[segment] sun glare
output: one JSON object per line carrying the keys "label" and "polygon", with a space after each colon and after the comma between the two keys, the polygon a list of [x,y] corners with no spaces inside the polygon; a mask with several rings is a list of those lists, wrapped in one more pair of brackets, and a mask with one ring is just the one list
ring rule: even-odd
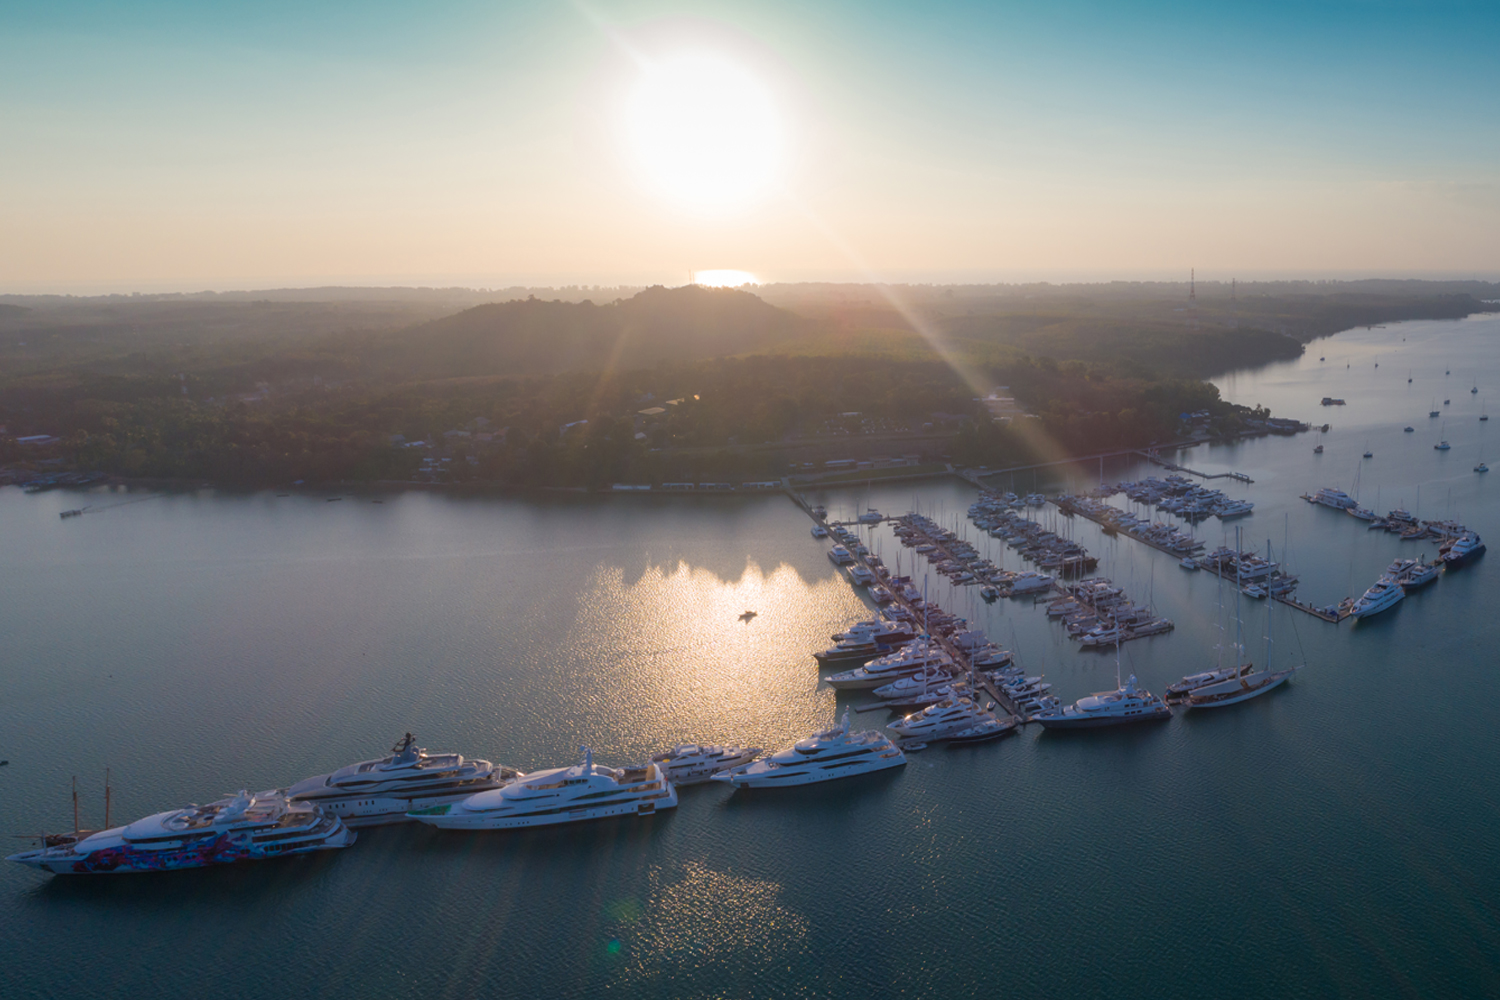
{"label": "sun glare", "polygon": [[777,179],[782,159],[783,128],[769,91],[761,82],[734,64],[709,54],[683,55],[651,64],[643,73],[630,99],[627,124],[631,147],[648,181],[659,193],[687,209],[706,214],[721,214],[734,211],[765,195]]}
{"label": "sun glare", "polygon": [[755,275],[745,271],[727,269],[697,271],[694,275],[694,284],[709,287],[738,287],[746,285],[760,285],[759,279]]}

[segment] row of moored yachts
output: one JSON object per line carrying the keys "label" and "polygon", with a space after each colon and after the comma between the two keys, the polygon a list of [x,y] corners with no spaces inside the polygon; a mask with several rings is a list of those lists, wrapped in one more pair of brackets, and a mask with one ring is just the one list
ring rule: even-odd
{"label": "row of moored yachts", "polygon": [[409,733],[385,758],[361,762],[272,791],[238,793],[207,804],[162,812],[104,831],[44,837],[40,848],[12,855],[9,859],[42,871],[61,874],[118,873],[174,870],[327,851],[349,846],[357,839],[353,828],[411,821],[449,830],[497,830],[550,826],[611,817],[645,817],[678,805],[677,787],[713,780],[739,788],[775,788],[809,784],[897,767],[907,762],[900,748],[882,733],[850,731],[847,712],[841,726],[819,732],[763,759],[761,749],[685,744],[657,754],[641,767],[615,768],[595,764],[587,747],[579,764],[528,773],[455,754],[427,754]]}

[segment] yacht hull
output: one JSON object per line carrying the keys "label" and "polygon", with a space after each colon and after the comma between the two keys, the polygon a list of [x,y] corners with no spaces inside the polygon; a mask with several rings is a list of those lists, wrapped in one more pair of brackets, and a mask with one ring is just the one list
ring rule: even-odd
{"label": "yacht hull", "polygon": [[538,813],[501,817],[479,813],[455,813],[451,808],[447,814],[413,814],[412,818],[440,829],[480,831],[517,829],[560,825],[604,819],[637,816],[644,817],[677,807],[678,798],[675,788],[668,782],[668,794],[650,801],[633,800],[617,804],[571,809],[553,813]]}
{"label": "yacht hull", "polygon": [[287,845],[282,849],[267,849],[266,845],[247,844],[231,834],[223,834],[210,840],[179,849],[147,850],[128,845],[118,846],[77,854],[40,850],[12,856],[8,859],[52,874],[130,874],[191,869],[289,856],[343,848],[353,843],[358,835],[345,827],[333,834],[319,840]]}
{"label": "yacht hull", "polygon": [[1158,711],[1127,716],[1037,716],[1032,719],[1039,723],[1046,729],[1062,730],[1103,728],[1141,723],[1165,721],[1171,717],[1171,711],[1164,706]]}
{"label": "yacht hull", "polygon": [[1295,671],[1288,670],[1280,672],[1264,683],[1249,689],[1217,697],[1211,697],[1198,700],[1190,698],[1184,703],[1186,707],[1196,709],[1223,707],[1245,701],[1273,690],[1286,682]]}
{"label": "yacht hull", "polygon": [[737,788],[780,788],[827,782],[878,772],[905,765],[907,762],[903,754],[860,761],[856,768],[787,771],[778,775],[775,771],[753,774],[720,775],[714,779],[731,784]]}

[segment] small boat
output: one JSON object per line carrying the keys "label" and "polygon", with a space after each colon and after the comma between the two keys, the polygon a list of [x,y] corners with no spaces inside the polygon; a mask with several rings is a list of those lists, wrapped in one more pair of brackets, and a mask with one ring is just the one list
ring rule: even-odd
{"label": "small boat", "polygon": [[1475,466],[1473,471],[1477,473],[1483,473],[1489,471],[1487,464],[1482,461]]}
{"label": "small boat", "polygon": [[1178,562],[1180,566],[1185,569],[1195,571],[1200,568],[1197,562],[1190,557],[1185,557]]}
{"label": "small boat", "polygon": [[1321,444],[1317,444],[1313,450],[1315,454],[1322,454],[1324,451],[1324,446]]}
{"label": "small boat", "polygon": [[1451,445],[1446,440],[1442,440],[1437,444],[1433,446],[1435,450],[1445,451],[1451,449]]}
{"label": "small boat", "polygon": [[1413,433],[1415,428],[1411,426],[1407,426],[1403,428],[1405,433]]}
{"label": "small boat", "polygon": [[1471,388],[1471,394],[1477,394],[1478,392],[1477,383],[1475,386]]}
{"label": "small boat", "polygon": [[820,524],[812,525],[811,532],[812,537],[819,539],[827,538],[829,534],[828,529]]}
{"label": "small boat", "polygon": [[1268,592],[1263,588],[1256,584],[1248,584],[1243,589],[1243,593],[1247,596],[1258,599],[1263,599],[1268,596]]}
{"label": "small boat", "polygon": [[1371,451],[1367,450],[1362,454],[1365,459],[1373,458],[1373,454]]}
{"label": "small boat", "polygon": [[1443,402],[1443,406],[1447,406],[1451,404],[1451,400],[1446,398]]}

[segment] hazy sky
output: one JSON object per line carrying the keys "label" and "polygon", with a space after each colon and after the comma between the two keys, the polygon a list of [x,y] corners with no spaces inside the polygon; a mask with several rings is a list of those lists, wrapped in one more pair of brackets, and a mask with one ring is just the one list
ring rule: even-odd
{"label": "hazy sky", "polygon": [[[254,2],[0,3],[0,291],[227,288],[340,282],[496,285],[686,281],[688,269],[741,268],[767,279],[1015,280],[1036,278],[1229,276],[1500,273],[1500,2],[1162,3],[591,2]],[[720,159],[698,157],[699,140],[723,144]]]}

